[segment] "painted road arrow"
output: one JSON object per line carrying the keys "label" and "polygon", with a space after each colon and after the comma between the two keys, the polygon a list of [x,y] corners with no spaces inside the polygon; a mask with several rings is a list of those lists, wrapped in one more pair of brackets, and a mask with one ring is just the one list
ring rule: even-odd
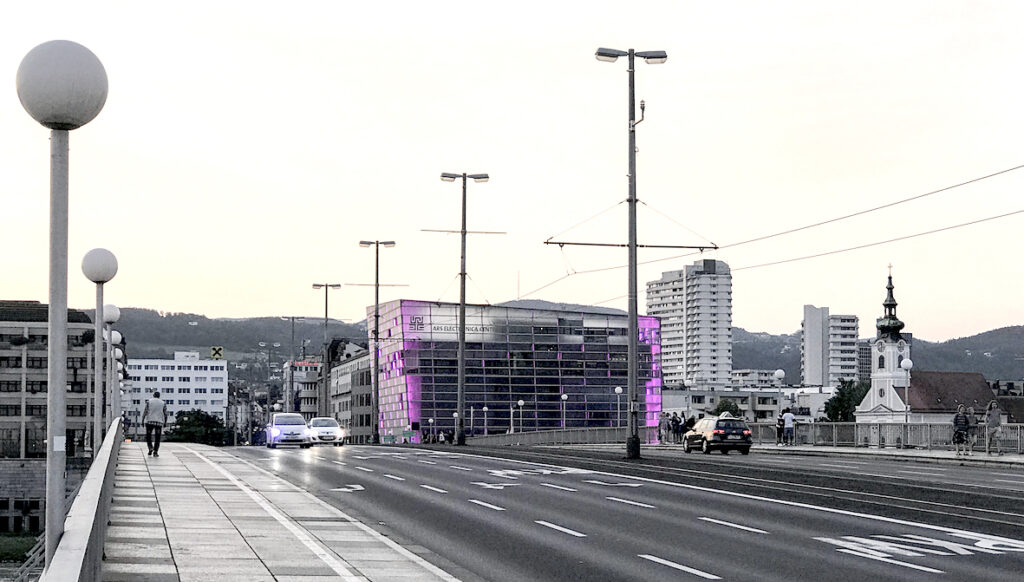
{"label": "painted road arrow", "polygon": [[363,485],[354,484],[350,484],[343,487],[336,488],[330,489],[330,491],[347,492],[363,491],[364,489]]}

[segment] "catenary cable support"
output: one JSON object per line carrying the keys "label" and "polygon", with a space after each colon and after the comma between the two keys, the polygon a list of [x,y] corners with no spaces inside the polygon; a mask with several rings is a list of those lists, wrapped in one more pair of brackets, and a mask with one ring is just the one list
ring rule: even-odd
{"label": "catenary cable support", "polygon": [[627,201],[622,200],[603,210],[589,218],[585,219],[566,229],[556,234],[545,239],[549,241],[570,231],[592,220],[593,220],[610,211]]}
{"label": "catenary cable support", "polygon": [[642,200],[638,200],[638,203],[644,206],[692,234],[708,242],[713,246],[716,246],[713,241],[697,232],[654,207]]}
{"label": "catenary cable support", "polygon": [[826,256],[848,252],[928,235],[960,228],[1024,213],[1024,209],[959,224],[876,242],[810,255],[737,268],[731,268],[732,272],[782,264]]}

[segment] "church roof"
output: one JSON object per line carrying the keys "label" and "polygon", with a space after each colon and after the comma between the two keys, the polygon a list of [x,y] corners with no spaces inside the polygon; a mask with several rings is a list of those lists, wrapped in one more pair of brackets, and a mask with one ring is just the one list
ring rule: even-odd
{"label": "church roof", "polygon": [[[970,372],[945,372],[912,370],[911,375],[911,384],[909,392],[911,412],[916,413],[955,413],[957,406],[961,404],[974,408],[976,413],[980,414],[988,403],[995,398],[994,394],[982,374]],[[899,397],[906,402],[906,388],[896,388]]]}

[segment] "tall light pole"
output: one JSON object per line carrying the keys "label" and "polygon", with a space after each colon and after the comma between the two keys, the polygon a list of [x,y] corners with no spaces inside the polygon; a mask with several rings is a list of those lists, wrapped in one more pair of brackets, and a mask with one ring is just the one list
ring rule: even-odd
{"label": "tall light pole", "polygon": [[114,354],[115,345],[120,344],[121,339],[121,334],[111,327],[119,321],[120,311],[117,306],[110,304],[106,304],[103,308],[103,317],[106,328],[106,333],[105,338],[107,342],[106,352],[107,356],[106,395],[106,408],[107,416],[105,424],[108,426],[119,413],[115,414],[114,383],[114,363],[115,359]]}
{"label": "tall light pole", "polygon": [[462,181],[461,261],[460,272],[460,296],[459,321],[457,399],[456,410],[459,415],[456,420],[455,435],[455,445],[465,445],[464,418],[463,411],[465,404],[465,335],[466,287],[466,250],[467,220],[467,179],[472,179],[476,182],[486,182],[490,179],[488,174],[463,174],[441,173],[442,181],[452,182],[460,177]]}
{"label": "tall light pole", "polygon": [[563,392],[560,397],[561,402],[562,424],[563,429],[567,428],[566,423],[566,406],[568,395]]}
{"label": "tall light pole", "polygon": [[621,429],[621,397],[623,390],[621,386],[619,386],[614,389],[616,395],[617,405],[617,409],[616,426]]}
{"label": "tall light pole", "polygon": [[326,416],[328,411],[327,397],[328,391],[328,353],[329,349],[328,338],[328,293],[330,289],[340,289],[341,284],[337,283],[313,283],[312,288],[317,290],[323,287],[325,300],[324,305],[325,309],[324,324],[323,358],[322,359],[321,372],[322,386],[319,391],[317,407],[317,416]]}
{"label": "tall light pole", "polygon": [[490,409],[486,406],[482,406],[483,418],[483,428],[484,436],[488,436],[487,414]]}
{"label": "tall light pole", "polygon": [[366,248],[373,246],[375,251],[374,310],[373,343],[373,352],[374,356],[373,367],[371,401],[371,415],[373,420],[371,431],[371,444],[380,444],[380,438],[379,427],[380,423],[379,400],[380,387],[379,382],[379,355],[380,351],[379,340],[379,247],[391,248],[395,246],[395,241],[376,241],[360,241],[359,246]]}
{"label": "tall light pole", "polygon": [[519,399],[517,403],[519,407],[520,417],[520,431],[518,432],[522,433],[523,431],[523,407],[525,403],[523,399]]}
{"label": "tall light pole", "polygon": [[88,123],[101,111],[106,100],[108,85],[106,73],[100,60],[85,47],[70,41],[58,40],[44,43],[35,47],[23,58],[16,75],[16,86],[19,99],[31,117],[50,130],[50,226],[49,251],[47,437],[46,486],[45,562],[48,567],[64,530],[66,442],[67,330],[68,199],[69,132]]}
{"label": "tall light pole", "polygon": [[667,60],[666,51],[650,51],[636,52],[632,49],[625,51],[600,47],[595,53],[596,59],[607,62],[614,62],[621,56],[628,56],[628,165],[629,181],[627,202],[629,219],[628,230],[628,262],[629,266],[628,285],[628,357],[627,398],[629,406],[628,419],[629,434],[626,444],[626,456],[630,459],[640,459],[639,417],[640,409],[638,383],[638,319],[637,296],[637,249],[636,204],[636,166],[635,111],[634,62],[637,55],[650,64],[660,64]]}
{"label": "tall light pole", "polygon": [[291,338],[289,354],[289,369],[288,382],[284,392],[285,403],[284,412],[292,412],[293,398],[292,393],[295,364],[294,354],[295,348],[295,321],[304,322],[304,317],[289,316],[291,317],[281,317],[281,319],[286,321],[290,320],[291,324]]}
{"label": "tall light pole", "polygon": [[103,285],[113,279],[117,272],[118,264],[115,256],[108,249],[97,248],[89,251],[84,257],[82,263],[83,274],[90,280],[96,284],[96,305],[94,319],[94,346],[93,383],[92,436],[90,440],[94,451],[98,451],[103,432],[101,427],[102,405],[99,396],[103,378],[102,372],[103,352]]}

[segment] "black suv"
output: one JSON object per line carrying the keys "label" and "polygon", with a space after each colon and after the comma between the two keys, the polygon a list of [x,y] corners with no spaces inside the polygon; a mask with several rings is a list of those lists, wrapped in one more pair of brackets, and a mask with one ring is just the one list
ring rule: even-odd
{"label": "black suv", "polygon": [[734,417],[727,412],[718,417],[706,417],[697,421],[694,427],[684,435],[684,451],[688,453],[695,449],[699,449],[706,454],[710,454],[712,450],[718,450],[723,454],[727,454],[732,449],[738,450],[744,455],[749,454],[752,442],[751,431],[744,420]]}

